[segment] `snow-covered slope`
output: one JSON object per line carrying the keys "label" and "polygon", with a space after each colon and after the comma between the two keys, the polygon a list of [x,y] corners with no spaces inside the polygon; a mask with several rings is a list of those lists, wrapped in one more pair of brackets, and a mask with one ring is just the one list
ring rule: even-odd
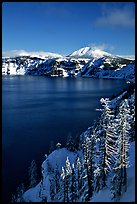
{"label": "snow-covered slope", "polygon": [[[127,170],[128,178],[128,185],[127,192],[123,192],[122,196],[121,197],[119,202],[135,202],[135,142],[132,142],[131,145],[129,152],[130,158],[130,166]],[[102,190],[97,193],[96,192],[90,200],[90,202],[115,202],[112,200],[112,196],[109,188],[106,188]]]}
{"label": "snow-covered slope", "polygon": [[[61,173],[62,167],[65,166],[66,161],[67,157],[69,158],[71,165],[73,164],[76,159],[77,154],[73,152],[68,151],[66,148],[61,148],[63,149],[59,149],[52,152],[48,157],[42,164],[42,168],[43,182],[44,180],[43,184],[45,188],[45,191],[43,192],[45,197],[47,197],[47,201],[51,202],[50,197],[50,177],[51,179],[53,175],[52,170],[53,168],[55,171],[56,165],[60,175]],[[25,202],[41,202],[42,200],[41,196],[40,195],[40,182],[39,184],[25,192],[23,197],[24,197]],[[49,171],[49,167],[50,169],[52,171]]]}
{"label": "snow-covered slope", "polygon": [[[134,202],[135,200],[135,142],[132,142],[131,145],[129,153],[130,157],[130,166],[127,170],[128,180],[128,185],[127,192],[122,194],[121,199],[120,197],[120,202]],[[65,164],[67,157],[69,158],[71,166],[76,159],[77,154],[72,152],[70,152],[65,148],[63,148],[59,150],[56,150],[53,152],[48,156],[48,161],[52,168],[54,169],[56,168],[56,164],[58,165],[58,169],[61,174],[61,170],[62,166],[65,166]],[[40,182],[33,188],[32,188],[25,192],[23,197],[25,202],[42,202],[42,199],[40,195],[40,188],[41,182]],[[44,196],[46,197],[48,202],[50,202],[50,178],[52,178],[52,173],[48,172],[47,161],[47,160],[45,160],[42,165],[43,170],[44,182],[43,184],[45,188],[45,191],[43,191]],[[95,192],[92,198],[91,198],[89,202],[115,202],[113,201],[112,200],[112,196],[109,188],[105,188],[96,193]],[[57,199],[56,202],[58,202]]]}
{"label": "snow-covered slope", "polygon": [[[85,65],[82,67],[81,76],[85,77],[100,78],[111,78],[116,79],[114,78],[121,79],[125,79],[134,80],[135,78],[135,65],[134,61],[127,61],[125,65],[120,58],[121,61],[117,60],[108,60],[108,58],[104,57],[102,58],[91,60]],[[123,59],[123,60],[125,63],[125,59]]]}
{"label": "snow-covered slope", "polygon": [[80,58],[90,58],[88,59],[95,58],[100,58],[106,56],[112,57],[113,55],[104,51],[103,51],[99,49],[94,49],[90,47],[85,47],[80,49],[76,51],[75,50],[72,54],[68,55],[71,57]]}
{"label": "snow-covered slope", "polygon": [[[94,166],[92,163],[94,170],[94,182],[97,181],[95,173],[99,167],[99,155],[101,156],[103,149],[101,149],[100,154],[98,150],[103,145],[99,146],[102,136],[102,126],[97,122],[93,127],[89,127],[85,132],[80,135],[79,145],[79,149],[74,152],[70,152],[67,148],[58,149],[54,151],[46,157],[45,161],[42,164],[42,180],[34,187],[28,190],[23,194],[23,198],[25,202],[42,202],[45,200],[49,202],[63,202],[64,192],[66,191],[62,190],[66,188],[70,189],[68,192],[69,196],[72,196],[71,191],[72,187],[71,184],[73,179],[76,178],[76,183],[82,178],[83,188],[82,186],[81,190],[75,191],[78,193],[77,202],[85,202],[85,198],[87,195],[87,188],[88,184],[87,180],[86,167],[88,161],[85,160],[85,141],[88,141],[92,134],[92,128],[95,132],[94,138],[96,142],[93,150],[95,157],[92,158],[92,162],[94,160]],[[126,142],[129,141],[131,142],[127,144],[131,147],[128,152],[129,154],[129,165],[127,165],[127,189],[126,193],[122,188],[122,193],[120,197],[120,202],[135,202],[135,143],[132,135],[128,133]],[[107,106],[112,108],[118,114],[119,107],[123,102],[128,101],[130,113],[130,117],[129,119],[131,127],[134,123],[135,116],[134,114],[133,107],[135,103],[135,98],[134,85],[131,90],[131,87],[110,101],[107,99],[101,99],[102,103],[108,101]],[[113,163],[111,167],[111,161],[109,168],[112,168],[107,175],[106,186],[98,189],[100,190],[97,192],[95,187],[98,184],[94,184],[93,190],[93,194],[92,198],[90,198],[89,202],[114,202],[111,187],[112,189],[112,183],[111,183],[113,175]],[[75,177],[71,178],[70,176],[70,180],[65,181],[62,180],[63,176],[61,175],[72,175],[73,163],[75,167]],[[55,185],[57,188],[56,182],[56,178],[59,183],[60,187],[59,186],[59,191],[55,190]],[[82,166],[82,171],[79,178],[78,176],[78,172]],[[82,162],[77,163],[79,157]],[[87,150],[88,154],[90,154],[90,149]],[[65,168],[65,173],[63,174],[63,168]],[[64,185],[63,182],[68,182],[69,183]],[[114,149],[113,154],[118,150]],[[69,203],[72,198],[73,197],[69,198]],[[65,163],[68,159],[69,163]],[[65,178],[69,180],[69,176]],[[101,116],[101,121],[104,120]],[[99,187],[101,184],[101,179],[100,181]],[[74,187],[77,188],[78,184]],[[70,169],[68,167],[70,163]],[[120,117],[123,118],[123,115]],[[65,186],[68,185],[69,187]]]}
{"label": "snow-covered slope", "polygon": [[74,52],[70,55],[65,57],[54,53],[44,52],[27,52],[23,50],[19,51],[15,50],[7,52],[3,52],[2,65],[2,74],[5,75],[9,74],[12,75],[35,75],[56,76],[60,76],[64,77],[69,76],[80,76],[84,77],[103,78],[110,78],[133,79],[135,71],[134,70],[134,63],[135,61],[112,55],[108,53],[98,49],[93,49],[89,47],[85,47],[78,50]]}

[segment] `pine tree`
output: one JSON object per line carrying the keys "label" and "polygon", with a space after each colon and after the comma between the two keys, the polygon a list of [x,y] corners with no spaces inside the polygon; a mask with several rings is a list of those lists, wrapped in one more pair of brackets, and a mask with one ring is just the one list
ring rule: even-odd
{"label": "pine tree", "polygon": [[82,163],[80,157],[78,157],[76,161],[76,173],[77,187],[77,196],[79,200],[80,196],[80,191],[82,187],[83,183],[82,172],[83,168],[82,167]]}
{"label": "pine tree", "polygon": [[29,168],[29,176],[30,184],[30,188],[34,187],[37,183],[37,168],[35,160],[32,160],[31,164]]}
{"label": "pine tree", "polygon": [[41,202],[47,202],[47,199],[44,192],[45,191],[45,187],[43,181],[43,177],[40,183],[40,187],[39,196],[41,198]]}
{"label": "pine tree", "polygon": [[89,200],[92,195],[92,191],[91,176],[91,168],[92,168],[89,163],[89,146],[88,146],[90,138],[89,140],[89,138],[85,136],[85,139],[83,144],[84,152],[84,165],[85,171],[84,169],[85,174],[84,179],[86,179],[87,183],[87,191],[85,188],[85,201],[89,201]]}
{"label": "pine tree", "polygon": [[66,201],[69,202],[70,201],[69,197],[70,187],[70,180],[72,171],[71,168],[70,163],[68,158],[68,156],[66,160],[65,171],[65,180],[66,186],[65,184],[66,197]]}
{"label": "pine tree", "polygon": [[69,132],[69,134],[67,138],[66,147],[69,151],[73,151],[74,153],[75,149],[75,146],[74,141],[71,134]]}
{"label": "pine tree", "polygon": [[23,182],[22,184],[20,184],[17,188],[16,196],[13,196],[14,203],[15,202],[24,202],[23,195],[25,190]]}
{"label": "pine tree", "polygon": [[103,171],[101,172],[102,178],[102,187],[103,189],[106,185],[107,174],[110,168],[110,165],[113,161],[112,155],[113,155],[114,148],[113,146],[115,142],[115,138],[113,134],[113,125],[114,115],[113,111],[109,108],[109,99],[103,99],[103,98],[100,100],[104,108],[103,112],[101,117],[100,124],[102,128],[100,144],[100,159],[99,163],[100,169]]}
{"label": "pine tree", "polygon": [[51,140],[49,150],[49,154],[53,152],[55,149],[53,140],[52,142]]}
{"label": "pine tree", "polygon": [[56,195],[60,190],[60,186],[59,182],[60,174],[58,169],[58,165],[56,162],[56,166],[54,174],[55,185],[55,189]]}
{"label": "pine tree", "polygon": [[89,169],[88,175],[89,173],[90,184],[90,188],[91,192],[90,193],[90,197],[94,196],[93,195],[94,187],[94,173],[95,165],[94,161],[95,157],[95,143],[96,145],[95,139],[96,135],[95,137],[95,132],[94,130],[92,135],[91,133],[91,137],[90,135],[88,143],[89,155],[89,165],[88,169]]}
{"label": "pine tree", "polygon": [[115,134],[117,135],[117,139],[115,145],[115,164],[113,168],[113,173],[114,175],[111,184],[111,190],[113,197],[113,199],[117,201],[119,200],[122,193],[123,186],[125,192],[127,189],[127,173],[126,169],[128,165],[129,161],[128,163],[129,158],[128,157],[129,143],[129,139],[128,132],[130,128],[129,120],[130,116],[130,111],[128,103],[128,100],[125,100],[120,104],[118,113],[115,120],[114,119],[115,129]]}
{"label": "pine tree", "polygon": [[66,176],[64,167],[62,167],[61,177],[60,182],[60,189],[64,190],[63,191],[63,202],[66,202]]}
{"label": "pine tree", "polygon": [[117,128],[118,139],[117,142],[117,153],[116,157],[117,161],[121,161],[119,162],[117,162],[117,166],[114,168],[120,168],[121,172],[121,176],[120,174],[121,180],[121,187],[123,184],[124,188],[124,191],[128,190],[127,189],[127,173],[126,169],[128,165],[129,161],[128,163],[129,158],[128,160],[129,141],[128,133],[130,128],[130,123],[129,125],[128,119],[130,116],[130,112],[128,102],[126,99],[122,103],[119,108],[119,113],[116,118]]}
{"label": "pine tree", "polygon": [[75,202],[77,198],[76,189],[76,178],[74,164],[73,162],[72,166],[72,170],[71,179],[72,177],[71,184],[71,202]]}
{"label": "pine tree", "polygon": [[49,179],[50,185],[50,196],[52,203],[54,201],[55,193],[55,182],[53,178],[54,177],[50,177]]}

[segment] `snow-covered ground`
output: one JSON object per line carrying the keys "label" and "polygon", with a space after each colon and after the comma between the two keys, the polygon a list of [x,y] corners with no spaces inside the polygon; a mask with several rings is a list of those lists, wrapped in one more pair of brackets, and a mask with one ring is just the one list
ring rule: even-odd
{"label": "snow-covered ground", "polygon": [[[135,200],[135,142],[132,142],[131,145],[129,152],[130,158],[130,166],[127,170],[128,182],[127,192],[124,192],[121,197],[120,200],[120,202],[134,202]],[[62,166],[65,166],[65,163],[68,156],[71,165],[73,164],[76,159],[77,154],[69,151],[65,148],[61,148],[63,149],[56,150],[53,152],[48,156],[48,161],[51,166],[51,168],[55,169],[56,167],[56,165],[58,165],[58,169],[61,174],[61,170]],[[92,198],[91,198],[89,202],[115,202],[112,200],[112,196],[109,188],[106,187],[98,192],[99,193],[94,193]],[[23,197],[26,203],[27,202],[41,202],[40,193],[40,183],[38,183],[35,187],[30,189],[25,192]],[[47,160],[45,160],[42,165],[43,171],[44,183],[43,183],[45,187],[44,195],[47,197],[47,201],[50,201],[50,185],[49,180],[52,174],[53,173],[48,172],[47,161]]]}
{"label": "snow-covered ground", "polygon": [[[127,175],[128,179],[127,182],[128,184],[127,191],[122,194],[119,202],[135,202],[135,142],[132,142],[131,145],[129,152],[130,158],[130,166],[127,170]],[[115,202],[112,200],[112,196],[109,188],[106,188],[99,191],[99,192],[94,194],[92,198],[91,198],[89,202]]]}
{"label": "snow-covered ground", "polygon": [[[81,149],[74,152],[70,152],[67,148],[61,148],[57,149],[47,156],[42,164],[42,178],[43,178],[35,187],[31,188],[24,193],[23,198],[26,202],[42,202],[41,190],[41,186],[44,186],[44,189],[42,191],[42,195],[46,198],[48,202],[51,202],[51,180],[53,179],[55,183],[55,170],[56,168],[59,173],[60,176],[62,172],[62,167],[65,167],[66,161],[68,157],[70,163],[71,169],[73,164],[76,164],[76,160],[78,157],[83,158],[83,163],[84,161],[83,154],[83,150]],[[131,142],[130,141],[129,156],[129,164],[127,168],[127,190],[126,192],[122,192],[122,194],[119,201],[122,202],[135,202],[135,141]],[[94,191],[93,190],[93,195],[89,202],[114,202],[114,200],[112,200],[112,195],[110,189],[110,187],[111,173],[108,177],[107,182],[107,186],[99,191],[98,193]],[[113,108],[115,109],[118,104],[118,102],[123,100],[122,96],[127,93],[128,90],[127,90],[112,100],[108,102],[109,107]],[[54,198],[54,202],[61,202],[62,190],[59,190],[61,191],[57,194],[56,194]],[[88,128],[84,133],[85,137],[90,137],[91,133],[91,128]],[[132,105],[133,106],[135,98],[134,94],[132,94],[128,99],[129,101]],[[97,134],[102,131],[100,130],[101,126],[99,124],[97,127],[96,134]],[[83,195],[81,195],[81,197],[76,201],[83,201]],[[80,137],[80,141],[82,141],[83,134],[81,134]],[[107,99],[103,99],[102,97],[101,101],[105,100],[109,100]],[[99,148],[97,147],[97,142],[96,144],[96,148]],[[99,137],[98,140],[96,137],[97,141],[98,141]],[[86,182],[85,185],[87,185]]]}
{"label": "snow-covered ground", "polygon": [[[48,160],[50,167],[51,165],[51,170],[52,168],[55,169],[57,164],[58,166],[58,170],[61,174],[62,166],[65,166],[66,161],[67,157],[68,157],[71,164],[72,165],[76,159],[77,154],[73,152],[68,151],[66,148],[61,148],[63,149],[58,149],[54,151],[48,156]],[[48,171],[48,169],[47,158],[42,164],[42,171],[44,182],[45,189],[44,193],[47,198],[47,201],[50,201],[50,185],[49,180],[52,175],[52,173]],[[35,187],[30,189],[24,193],[24,200],[27,202],[40,202],[41,200],[40,196],[39,198],[40,190],[40,183]]]}

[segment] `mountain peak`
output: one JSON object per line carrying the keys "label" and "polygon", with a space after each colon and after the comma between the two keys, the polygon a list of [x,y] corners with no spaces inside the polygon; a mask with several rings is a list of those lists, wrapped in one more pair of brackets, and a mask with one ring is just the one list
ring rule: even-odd
{"label": "mountain peak", "polygon": [[80,48],[80,49],[75,51],[69,55],[70,57],[81,58],[93,58],[91,57],[96,58],[98,58],[106,56],[112,56],[112,54],[106,52],[101,50],[102,49],[97,49],[93,47],[94,48],[90,47],[82,47],[84,48]]}

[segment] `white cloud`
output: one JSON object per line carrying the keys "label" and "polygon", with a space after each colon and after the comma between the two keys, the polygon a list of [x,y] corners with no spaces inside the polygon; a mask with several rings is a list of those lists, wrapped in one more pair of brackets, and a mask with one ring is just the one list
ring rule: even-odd
{"label": "white cloud", "polygon": [[[134,12],[135,12],[132,7],[132,10],[130,6],[128,7],[129,6],[126,6],[122,7],[106,7],[102,8],[102,16],[97,19],[96,20],[95,24],[99,26],[115,26],[130,27],[134,27],[135,25],[135,19]],[[114,4],[110,5],[113,6],[113,5]]]}
{"label": "white cloud", "polygon": [[104,43],[96,44],[98,43],[92,43],[88,45],[91,47],[91,48],[96,50],[97,49],[104,51],[111,51],[115,49],[116,48],[112,45]]}
{"label": "white cloud", "polygon": [[41,51],[34,52],[22,50],[12,50],[10,51],[6,51],[2,52],[2,57],[10,57],[25,56],[31,56],[35,57],[33,56],[40,57],[63,57],[59,54],[49,52],[45,52]]}

